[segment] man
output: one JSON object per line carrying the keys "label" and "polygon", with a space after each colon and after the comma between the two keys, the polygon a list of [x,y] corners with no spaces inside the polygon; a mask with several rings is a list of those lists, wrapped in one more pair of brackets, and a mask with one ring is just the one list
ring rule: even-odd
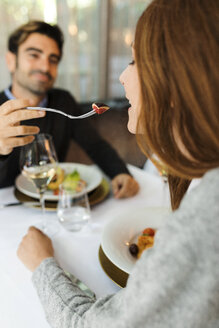
{"label": "man", "polygon": [[[69,120],[59,115],[52,113],[47,113],[32,111],[19,108],[30,106],[40,106],[54,108],[64,111],[69,114],[80,115],[80,108],[70,93],[64,90],[52,88],[57,76],[58,65],[62,56],[63,39],[63,35],[58,26],[52,26],[44,22],[36,21],[32,21],[17,29],[9,38],[6,59],[8,68],[11,74],[12,82],[11,86],[0,93],[0,115],[0,187],[5,187],[13,184],[15,178],[19,173],[19,158],[20,150],[19,146],[29,143],[33,140],[33,135],[39,132],[48,133],[52,135],[60,163],[64,161],[68,148],[71,137],[84,149],[91,158],[112,180],[113,190],[115,197],[119,198],[132,196],[137,193],[139,188],[138,184],[130,174],[124,163],[112,147],[104,140],[99,136],[95,129],[90,126],[88,119],[84,120]],[[10,99],[17,99],[7,102],[5,102]],[[29,120],[35,118],[34,122]]]}

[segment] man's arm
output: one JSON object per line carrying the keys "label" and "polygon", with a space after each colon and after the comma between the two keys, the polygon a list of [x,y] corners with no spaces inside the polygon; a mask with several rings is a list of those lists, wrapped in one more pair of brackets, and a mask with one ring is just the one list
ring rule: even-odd
{"label": "man's arm", "polygon": [[[12,184],[8,180],[9,176],[8,175],[8,161],[10,161],[10,158],[11,154],[7,155],[0,155],[0,184],[0,188],[6,187]],[[14,175],[12,171],[11,174],[12,175]]]}
{"label": "man's arm", "polygon": [[[25,109],[30,103],[26,100],[17,99],[15,100],[9,100],[3,103],[0,107],[0,168],[1,172],[0,177],[0,188],[5,187],[12,184],[15,178],[14,174],[17,173],[17,165],[18,155],[16,149],[21,146],[25,145],[33,141],[34,137],[33,135],[39,133],[39,128],[35,126],[31,126],[21,125],[20,122],[28,120],[45,116],[45,112],[39,113],[36,111],[29,111]],[[16,158],[16,164],[11,162]]]}

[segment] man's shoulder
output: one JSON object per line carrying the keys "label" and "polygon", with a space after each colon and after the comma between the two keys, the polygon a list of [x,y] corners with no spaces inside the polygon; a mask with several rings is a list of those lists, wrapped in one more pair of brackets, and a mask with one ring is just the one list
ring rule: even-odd
{"label": "man's shoulder", "polygon": [[7,101],[8,99],[3,90],[2,92],[1,90],[0,95],[0,105]]}

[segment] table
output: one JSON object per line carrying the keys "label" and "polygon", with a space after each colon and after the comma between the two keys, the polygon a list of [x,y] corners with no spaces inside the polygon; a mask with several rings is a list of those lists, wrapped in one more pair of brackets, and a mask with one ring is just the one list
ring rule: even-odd
{"label": "table", "polygon": [[[72,233],[65,231],[60,225],[60,231],[52,238],[55,251],[55,257],[64,270],[70,272],[84,282],[89,288],[93,290],[98,298],[109,294],[116,293],[120,288],[106,276],[102,269],[98,259],[98,251],[101,239],[101,234],[105,223],[127,211],[134,211],[134,208],[165,206],[169,205],[168,197],[164,196],[163,182],[160,177],[153,175],[133,166],[129,165],[130,171],[139,183],[141,188],[139,194],[132,198],[118,200],[114,199],[111,192],[106,201],[92,207],[92,222],[91,226],[77,233]],[[0,257],[1,261],[0,272],[0,327],[9,328],[48,328],[50,327],[46,321],[41,305],[31,281],[31,277],[32,273],[26,269],[16,256],[16,250],[22,238],[26,232],[29,226],[41,222],[41,214],[39,210],[22,206],[9,207],[0,210]],[[15,197],[13,193],[14,187],[6,188],[0,190],[0,203],[7,203],[16,201]],[[56,212],[47,212],[49,220],[57,220]]]}

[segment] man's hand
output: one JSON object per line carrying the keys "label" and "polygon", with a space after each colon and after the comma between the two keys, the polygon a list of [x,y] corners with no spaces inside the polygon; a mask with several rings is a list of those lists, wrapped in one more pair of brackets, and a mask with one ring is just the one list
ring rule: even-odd
{"label": "man's hand", "polygon": [[20,125],[20,121],[28,120],[45,116],[45,112],[40,111],[36,111],[24,109],[25,107],[30,106],[30,102],[28,100],[16,99],[14,100],[10,100],[6,102],[0,106],[0,155],[7,155],[11,153],[14,147],[17,147],[25,145],[33,141],[34,137],[33,135],[39,133],[39,128],[35,126],[28,126]]}
{"label": "man's hand", "polygon": [[113,191],[115,198],[126,198],[134,196],[139,190],[139,185],[137,181],[131,176],[128,174],[120,174],[116,176],[115,176],[113,180],[112,181],[112,185]]}
{"label": "man's hand", "polygon": [[17,254],[19,258],[27,268],[33,272],[40,264],[43,260],[49,257],[53,257],[54,253],[54,252],[51,240],[43,233],[41,231],[34,227],[30,227],[27,234],[23,237],[22,242],[21,242],[17,251]]}

